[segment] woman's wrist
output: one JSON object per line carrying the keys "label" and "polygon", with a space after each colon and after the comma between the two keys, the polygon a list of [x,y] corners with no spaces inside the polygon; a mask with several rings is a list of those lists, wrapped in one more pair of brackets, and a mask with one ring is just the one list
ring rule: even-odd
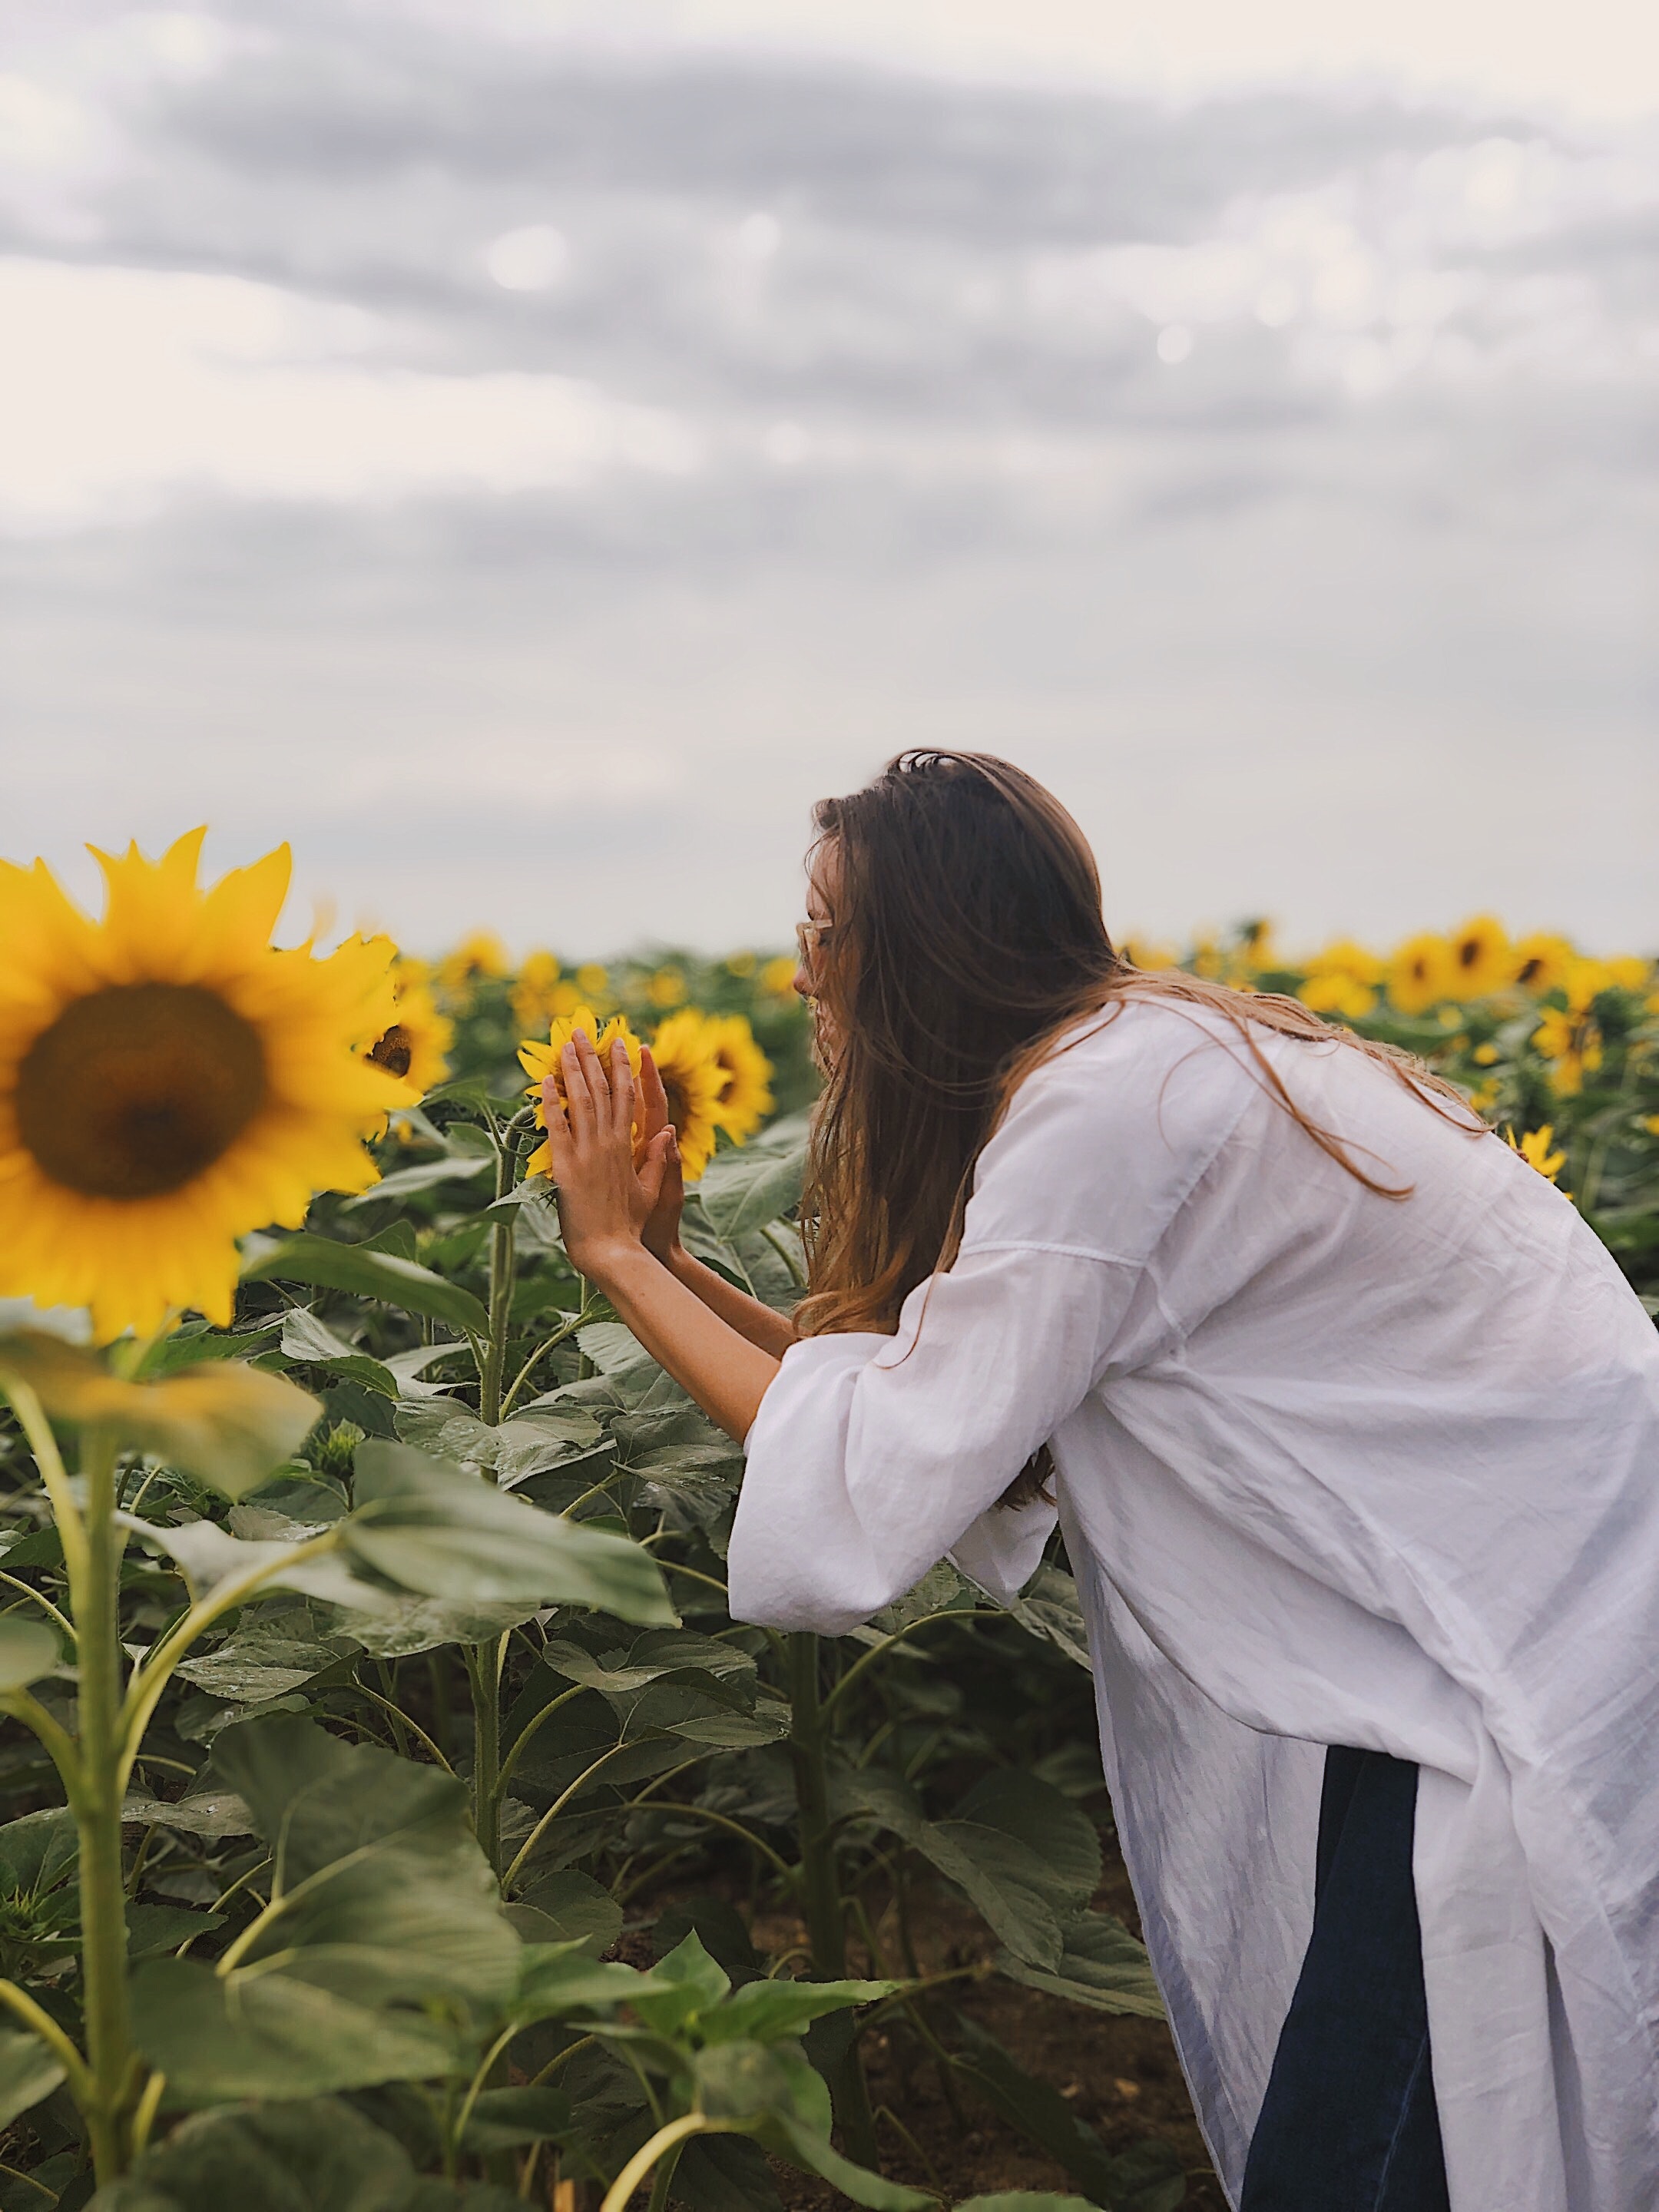
{"label": "woman's wrist", "polygon": [[622,1237],[583,1244],[576,1252],[567,1248],[567,1256],[580,1275],[609,1298],[611,1285],[641,1259],[650,1257],[641,1240]]}

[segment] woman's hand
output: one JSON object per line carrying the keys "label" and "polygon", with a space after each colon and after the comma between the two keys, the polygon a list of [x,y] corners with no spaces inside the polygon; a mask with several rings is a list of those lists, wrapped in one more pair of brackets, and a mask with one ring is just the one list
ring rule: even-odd
{"label": "woman's hand", "polygon": [[642,1122],[637,1157],[642,1163],[653,1145],[667,1130],[670,1143],[655,1204],[644,1224],[641,1238],[646,1249],[665,1265],[672,1267],[681,1255],[680,1225],[684,1194],[681,1163],[670,1125],[666,1093],[649,1048],[642,1048],[639,1091]]}
{"label": "woman's hand", "polygon": [[659,1207],[675,1135],[664,1124],[645,1140],[636,1158],[633,1138],[635,1091],[625,1048],[620,1042],[612,1046],[608,1070],[586,1035],[579,1030],[560,1056],[565,1102],[550,1076],[544,1085],[544,1116],[563,1242],[572,1266],[604,1290],[610,1274],[641,1252],[645,1230]]}

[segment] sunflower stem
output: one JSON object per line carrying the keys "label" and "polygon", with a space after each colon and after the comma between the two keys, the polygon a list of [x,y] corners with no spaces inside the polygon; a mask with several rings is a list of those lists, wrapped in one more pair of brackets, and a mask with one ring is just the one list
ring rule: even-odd
{"label": "sunflower stem", "polygon": [[128,2163],[130,2109],[138,2069],[131,2045],[120,1820],[125,1772],[118,1582],[119,1550],[114,1522],[116,1443],[109,1431],[93,1428],[85,1437],[87,1568],[75,1602],[79,1662],[80,1774],[71,1802],[78,1833],[82,1972],[91,2095],[85,2110],[99,2185],[113,2183]]}
{"label": "sunflower stem", "polygon": [[500,1681],[507,1638],[463,1648],[474,1715],[474,1750],[472,1767],[473,1825],[477,1843],[494,1871],[500,1872],[501,1792],[501,1789]]}
{"label": "sunflower stem", "polygon": [[[839,1884],[833,1828],[829,1805],[826,1721],[830,1702],[822,1698],[820,1683],[821,1645],[817,1635],[805,1632],[787,1636],[787,1673],[791,1710],[790,1751],[795,1778],[801,1863],[798,1877],[802,1912],[811,1947],[813,1973],[821,1979],[839,1979],[847,1973],[845,1910]],[[848,2154],[859,2163],[873,2167],[879,2160],[873,2118],[856,2040],[830,2070],[829,2081],[836,2117],[842,2130]]]}
{"label": "sunflower stem", "polygon": [[[511,1214],[494,1219],[491,1234],[489,1301],[489,1334],[481,1364],[479,1419],[488,1426],[498,1425],[501,1419],[502,1382],[515,1273],[515,1226]],[[514,1186],[519,1158],[517,1133],[510,1124],[497,1146],[495,1199],[498,1202],[509,1196]],[[485,1470],[485,1480],[494,1478]]]}

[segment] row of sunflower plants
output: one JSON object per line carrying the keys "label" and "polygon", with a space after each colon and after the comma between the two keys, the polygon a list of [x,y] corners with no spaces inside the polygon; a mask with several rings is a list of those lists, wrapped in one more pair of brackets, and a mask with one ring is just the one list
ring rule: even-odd
{"label": "row of sunflower plants", "polygon": [[[1075,1600],[1059,1565],[1012,1619],[945,1573],[854,1639],[778,1638],[730,1621],[721,1567],[739,1471],[736,1455],[573,1273],[537,1158],[535,1081],[572,1024],[603,1027],[548,957],[508,978],[473,950],[433,975],[377,941],[277,948],[286,854],[200,888],[198,835],[163,855],[106,857],[104,915],[82,914],[45,868],[0,867],[0,1295],[6,1510],[0,1640],[4,1780],[20,1814],[0,1829],[0,2203],[206,2212],[235,2190],[256,2203],[491,2212],[515,2203],[775,2207],[777,2161],[822,2175],[857,2203],[921,2209],[935,2196],[883,2179],[857,2050],[872,2027],[914,2039],[946,2081],[1036,2133],[1094,2204],[1168,2212],[1184,2185],[1161,2146],[1119,2156],[946,2005],[951,1978],[921,1971],[907,1917],[918,1874],[939,1875],[984,1915],[1006,1972],[1084,2005],[1154,2013],[1144,1954],[1091,1905],[1101,1850],[1070,1733],[1087,1725]],[[689,1002],[684,968],[639,963],[575,979],[627,1039],[647,1007],[694,1189],[685,1233],[706,1259],[782,1308],[799,1293],[799,1125],[763,1120],[809,1087],[801,1025],[770,965],[736,956]],[[1009,1674],[1007,1640],[1062,1669],[1045,1772],[1022,1769],[961,1686]],[[751,1895],[798,1914],[801,1942],[764,1960],[733,1903],[734,1867]],[[605,1957],[631,1921],[655,1963]]]}

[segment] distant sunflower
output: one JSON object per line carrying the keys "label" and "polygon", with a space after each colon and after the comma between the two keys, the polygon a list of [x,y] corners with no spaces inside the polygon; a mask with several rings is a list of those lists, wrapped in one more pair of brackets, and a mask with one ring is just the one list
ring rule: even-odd
{"label": "distant sunflower", "polygon": [[393,1107],[414,1101],[409,1086],[362,1057],[362,1044],[390,1010],[390,940],[354,941],[327,958],[271,946],[270,936],[288,892],[290,863],[286,847],[204,890],[196,882],[203,832],[196,830],[151,863],[133,847],[121,858],[96,854],[107,887],[104,919],[95,922],[69,900],[43,862],[27,870],[0,863],[0,1292],[91,1309],[100,1338],[161,1327],[170,1310],[197,1309],[222,1327],[230,1322],[241,1235],[264,1225],[299,1226],[317,1189],[364,1190],[378,1179],[361,1139]]}
{"label": "distant sunflower", "polygon": [[1460,1000],[1470,1000],[1486,998],[1500,989],[1513,978],[1513,954],[1505,929],[1494,916],[1484,915],[1474,917],[1452,933],[1449,942],[1455,978],[1454,994]]}
{"label": "distant sunflower", "polygon": [[511,1002],[514,1018],[522,1031],[539,1030],[562,1011],[574,1011],[574,1006],[560,1007],[562,964],[552,952],[539,949],[526,955],[513,986]]}
{"label": "distant sunflower", "polygon": [[1451,945],[1445,938],[1431,933],[1422,933],[1407,939],[1396,949],[1389,963],[1388,994],[1394,1006],[1403,1014],[1416,1016],[1458,994],[1458,972]]}
{"label": "distant sunflower", "polygon": [[511,964],[505,945],[495,933],[483,930],[471,932],[440,962],[437,973],[440,992],[446,1003],[464,1012],[471,1004],[479,981],[498,981],[509,975]]}
{"label": "distant sunflower", "polygon": [[1305,976],[1296,994],[1313,1012],[1351,1022],[1360,1019],[1371,1012],[1376,1003],[1376,991],[1343,969],[1316,967]]}
{"label": "distant sunflower", "polygon": [[447,1054],[453,1039],[453,1024],[438,1010],[424,968],[400,961],[392,968],[393,1018],[365,1050],[367,1060],[409,1085],[416,1097],[422,1097],[447,1078]]}
{"label": "distant sunflower", "polygon": [[[544,1130],[546,1125],[542,1095],[544,1082],[551,1075],[562,1103],[566,1096],[561,1059],[563,1049],[579,1029],[587,1036],[607,1066],[612,1044],[621,1040],[626,1049],[629,1067],[637,1081],[641,1067],[641,1042],[623,1017],[617,1014],[601,1024],[590,1007],[580,1005],[572,1014],[552,1020],[548,1041],[521,1040],[518,1055],[521,1066],[532,1079],[526,1094],[535,1102],[535,1126]],[[526,1175],[550,1174],[550,1155],[544,1139],[526,1162]]]}
{"label": "distant sunflower", "polygon": [[1312,1011],[1350,1021],[1362,1018],[1373,1009],[1383,965],[1370,951],[1351,939],[1341,939],[1328,943],[1312,960],[1297,994]]}
{"label": "distant sunflower", "polygon": [[669,1117],[675,1129],[684,1176],[688,1182],[701,1177],[714,1152],[722,1097],[729,1079],[716,1052],[708,1018],[696,1010],[687,1009],[670,1016],[658,1026],[650,1048],[667,1097]]}
{"label": "distant sunflower", "polygon": [[1562,986],[1577,955],[1569,939],[1553,933],[1534,933],[1516,941],[1510,948],[1510,980],[1530,993],[1540,997]]}
{"label": "distant sunflower", "polygon": [[725,1079],[714,1117],[718,1126],[740,1145],[757,1131],[773,1110],[775,1101],[770,1087],[772,1065],[756,1041],[748,1018],[739,1014],[706,1017],[705,1032],[709,1048]]}
{"label": "distant sunflower", "polygon": [[1558,1097],[1571,1097],[1582,1094],[1586,1073],[1595,1073],[1603,1064],[1602,1035],[1597,1024],[1583,1009],[1545,1008],[1531,1038],[1534,1048],[1546,1061],[1550,1084]]}

